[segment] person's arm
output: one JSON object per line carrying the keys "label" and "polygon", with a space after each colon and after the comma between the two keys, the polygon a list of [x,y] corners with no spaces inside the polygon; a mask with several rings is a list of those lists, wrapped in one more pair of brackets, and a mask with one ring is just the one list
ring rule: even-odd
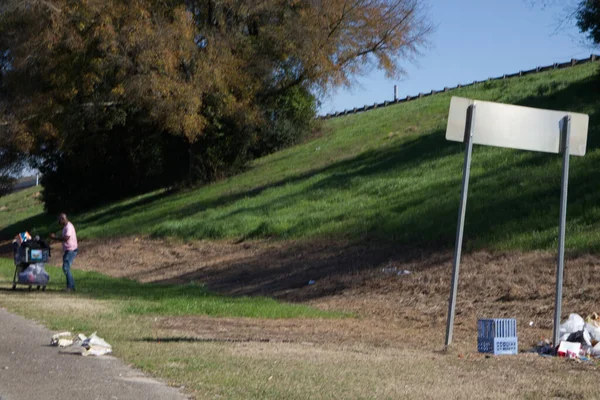
{"label": "person's arm", "polygon": [[70,238],[71,237],[67,235],[58,237],[55,235],[57,234],[51,233],[50,236],[51,239],[55,241],[61,242],[63,243],[69,240]]}

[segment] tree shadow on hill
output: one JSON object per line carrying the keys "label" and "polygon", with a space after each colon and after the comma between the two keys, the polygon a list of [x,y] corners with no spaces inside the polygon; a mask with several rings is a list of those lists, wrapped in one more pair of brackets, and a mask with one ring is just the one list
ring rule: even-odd
{"label": "tree shadow on hill", "polygon": [[[473,176],[469,204],[470,213],[478,212],[481,216],[470,217],[469,225],[475,227],[476,235],[485,235],[488,231],[505,238],[504,228],[514,226],[540,209],[547,208],[552,211],[558,203],[559,186],[551,186],[555,179],[560,179],[560,175],[543,177],[548,180],[541,183],[522,176],[513,176],[515,170],[518,175],[521,167],[547,169],[559,162],[559,156],[535,153],[520,157],[513,156],[510,150],[504,150],[503,155],[510,160],[503,169],[491,168],[480,176]],[[320,190],[343,190],[350,187],[354,178],[360,177],[367,178],[390,174],[405,174],[407,169],[412,168],[411,173],[416,173],[416,168],[432,160],[463,152],[462,145],[446,142],[443,130],[398,145],[370,151],[325,167],[279,181],[233,197],[217,198],[210,202],[199,202],[183,208],[177,212],[174,219],[182,219],[212,207],[230,204],[242,197],[253,197],[266,190],[308,179],[318,175],[324,176],[318,182],[302,190],[301,197],[309,199],[314,192],[316,198]],[[413,237],[404,234],[397,236],[408,242],[430,238],[448,243],[453,240],[459,187],[452,182],[438,185],[434,183],[410,202],[399,199],[398,213],[423,203],[432,203],[432,208],[422,207],[422,219],[440,221],[437,227],[415,220],[411,230]],[[600,147],[600,137],[598,130],[600,119],[597,111],[600,106],[600,75],[594,75],[558,91],[527,98],[521,101],[520,105],[589,113],[590,117],[590,127],[588,141],[588,154]],[[586,158],[574,160],[572,164],[570,205],[576,210],[582,194],[600,201],[599,192],[592,187],[599,169],[595,154]],[[286,194],[258,206],[235,209],[224,218],[237,214],[257,212],[261,209],[273,211],[289,205],[297,194]],[[364,232],[359,225],[356,232],[352,232],[352,227],[342,234],[392,233],[406,227],[385,221],[386,230],[379,229],[380,221],[373,221],[374,231]],[[543,230],[552,227],[557,223],[553,214],[534,226],[524,226],[525,229]],[[521,184],[531,187],[511,199],[501,194],[516,184]],[[269,228],[260,227],[252,237],[270,236]],[[300,231],[296,225],[283,232],[284,236],[291,236]],[[430,201],[440,197],[447,197],[449,201],[440,203]],[[459,170],[462,165],[462,159],[453,166]],[[538,92],[545,93],[546,89],[541,88]],[[193,225],[188,234],[193,235]],[[478,160],[475,154],[474,163]],[[460,181],[460,171],[457,176]]]}
{"label": "tree shadow on hill", "polygon": [[[380,279],[401,279],[398,272],[406,268],[413,274],[429,269],[447,266],[451,259],[451,252],[432,249],[393,245],[389,242],[379,242],[371,240],[360,243],[349,241],[316,240],[289,244],[286,248],[270,247],[231,262],[227,261],[171,278],[157,281],[162,284],[183,284],[191,282],[203,282],[209,290],[230,296],[260,296],[295,302],[303,302],[341,293],[350,288],[368,287],[370,281]],[[144,278],[138,274],[134,278]]]}
{"label": "tree shadow on hill", "polygon": [[322,168],[313,169],[278,181],[256,187],[252,189],[230,195],[217,197],[210,200],[197,202],[182,208],[170,217],[174,219],[183,219],[213,207],[220,207],[229,205],[242,199],[256,197],[268,190],[282,187],[312,178],[318,175],[331,176],[328,180],[332,186],[343,186],[348,179],[357,176],[366,176],[389,172],[391,170],[400,170],[406,167],[413,168],[419,164],[441,157],[458,153],[462,149],[449,143],[445,140],[443,131],[437,131],[428,135],[417,136],[410,140],[381,149],[366,151],[355,157],[339,161]]}
{"label": "tree shadow on hill", "polygon": [[[228,206],[242,199],[256,197],[269,190],[308,180],[320,174],[323,178],[303,190],[302,195],[308,196],[321,190],[342,190],[351,186],[353,179],[359,177],[368,178],[388,174],[404,174],[409,168],[413,174],[419,166],[431,161],[463,152],[462,145],[445,141],[443,130],[431,134],[419,136],[331,164],[325,167],[314,169],[250,189],[194,202],[177,210],[155,215],[132,227],[127,218],[172,200],[164,192],[82,218],[83,226],[101,225],[110,222],[116,232],[126,234],[135,230],[152,230],[153,226],[169,221],[183,220],[198,213],[212,208]],[[408,229],[409,233],[395,234],[396,231],[406,231],[405,220],[395,226],[393,221],[372,221],[366,232],[363,225],[345,226],[342,235],[363,234],[385,235],[390,234],[406,243],[430,239],[449,244],[453,240],[459,188],[461,159],[446,165],[457,170],[457,178],[451,182],[432,184],[409,200],[398,197],[390,206],[397,214],[419,206],[421,218],[415,218]],[[492,168],[481,176],[473,176],[468,211],[471,215],[475,211],[485,217],[470,216],[467,222],[480,236],[490,232],[500,232],[504,227],[511,226],[538,209],[546,207],[553,211],[560,189],[528,190],[512,199],[506,199],[500,196],[505,189],[515,183],[515,179],[503,170]],[[542,95],[529,97],[521,101],[519,105],[588,112],[590,116],[590,131],[588,139],[588,153],[600,147],[599,118],[597,111],[600,106],[600,78],[596,75],[572,84],[560,91],[544,94],[546,90],[538,90]],[[573,161],[570,205],[577,211],[583,196],[586,204],[599,199],[593,183],[599,169],[595,155]],[[537,166],[542,170],[556,164],[556,157],[535,153],[524,158],[516,159],[503,168],[518,170],[520,166]],[[44,216],[37,216],[4,228],[0,233],[0,237],[12,236],[15,232],[44,224],[48,218]],[[258,207],[235,209],[230,215],[254,211],[258,208],[275,209],[289,205],[295,194],[281,196]],[[288,236],[303,232],[301,222],[282,233]],[[545,229],[555,224],[555,217],[536,225],[534,229]],[[264,233],[269,236],[268,229],[258,229],[252,237],[259,237]],[[188,234],[193,238],[194,230],[192,225]],[[477,161],[478,147],[474,155],[474,166]],[[528,185],[535,186],[538,182],[530,181]],[[442,197],[448,201],[434,201]],[[191,192],[179,196],[192,196]],[[318,223],[328,223],[327,218]],[[546,196],[540,200],[534,196]]]}
{"label": "tree shadow on hill", "polygon": [[20,232],[27,231],[34,236],[38,235],[43,238],[48,237],[49,233],[59,229],[58,224],[55,230],[53,224],[56,220],[56,217],[45,213],[41,213],[5,227],[0,230],[0,240],[11,240]]}
{"label": "tree shadow on hill", "polygon": [[[381,217],[344,226],[348,231],[372,238],[366,243],[360,238],[353,237],[344,245],[323,241],[314,241],[309,246],[294,245],[270,255],[263,254],[213,269],[190,272],[166,281],[179,283],[194,280],[206,282],[211,289],[234,295],[260,295],[292,300],[308,300],[338,293],[349,287],[358,287],[364,282],[366,270],[376,273],[388,264],[413,265],[418,270],[449,266],[456,226],[460,175],[454,182],[438,182],[416,192],[409,201],[399,197],[396,204],[384,204],[398,215],[415,208],[420,210],[410,218],[404,218],[399,222],[389,221],[389,214],[383,212]],[[478,147],[474,156],[476,164],[478,151],[492,151],[492,160],[503,161],[502,168],[489,168],[473,175],[468,203],[465,242],[466,249],[486,247],[520,234],[551,231],[557,228],[560,193],[560,155],[533,153],[518,156],[514,150],[483,150]],[[596,75],[547,96],[528,97],[520,105],[587,113],[591,116],[586,157],[573,157],[569,190],[569,221],[586,220],[588,210],[600,204],[600,193],[596,180],[600,173],[600,156],[594,151],[600,147],[600,77]],[[446,143],[441,132],[395,148],[369,152],[327,167],[328,176],[303,190],[303,194],[324,189],[344,190],[352,178],[358,176],[368,177],[391,171],[401,173],[404,167],[417,165],[434,158],[462,152],[462,147]],[[556,238],[547,234],[529,242],[533,248],[553,248]],[[292,195],[286,195],[260,206],[272,210],[288,206]],[[307,233],[301,220],[297,225],[289,227],[286,234]],[[595,253],[600,251],[600,243],[588,242],[584,251]],[[326,224],[333,218],[326,216],[315,223]],[[250,208],[233,211],[237,213],[257,211]],[[418,151],[425,151],[425,158],[419,157]],[[516,188],[509,196],[505,193],[512,188]],[[309,285],[309,281],[317,281],[319,285]]]}

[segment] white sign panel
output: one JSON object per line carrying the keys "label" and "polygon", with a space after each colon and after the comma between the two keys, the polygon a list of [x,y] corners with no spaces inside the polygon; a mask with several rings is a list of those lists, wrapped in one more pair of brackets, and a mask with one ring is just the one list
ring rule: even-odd
{"label": "white sign panel", "polygon": [[586,149],[589,119],[588,115],[563,111],[554,111],[468,99],[457,97],[452,97],[446,135],[446,140],[463,142],[465,133],[467,110],[470,105],[475,105],[473,143],[492,146],[543,152],[560,153],[561,131],[562,121],[565,116],[571,116],[570,147],[570,155],[585,156]]}

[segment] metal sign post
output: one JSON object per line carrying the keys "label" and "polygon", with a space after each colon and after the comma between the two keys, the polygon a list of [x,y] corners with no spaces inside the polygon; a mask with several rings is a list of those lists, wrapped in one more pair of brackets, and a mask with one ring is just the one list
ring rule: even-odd
{"label": "metal sign post", "polygon": [[[477,144],[559,154],[562,153],[563,159],[559,229],[554,322],[554,346],[558,345],[560,319],[562,311],[562,299],[564,264],[566,219],[569,166],[569,155],[584,156],[586,150],[589,121],[589,115],[531,108],[453,97],[451,102],[446,135],[447,140],[464,142],[466,146],[458,220],[449,303],[445,345],[450,345],[452,341],[462,248],[473,143]],[[477,120],[474,116],[477,109]]]}
{"label": "metal sign post", "polygon": [[451,291],[450,296],[445,344],[448,346],[452,341],[458,283],[463,237],[468,191],[473,143],[473,124],[475,109],[474,105],[470,105],[467,110],[467,114],[465,128],[464,139],[466,146],[464,163],[460,204],[459,209],[457,229],[453,265]]}
{"label": "metal sign post", "polygon": [[555,347],[558,345],[560,336],[559,328],[562,309],[562,298],[563,284],[564,264],[565,242],[566,220],[569,167],[571,118],[568,116],[562,120],[561,133],[561,148],[563,155],[563,167],[561,183],[561,198],[559,224],[558,251],[558,256],[556,278],[555,308],[554,319],[553,344]]}

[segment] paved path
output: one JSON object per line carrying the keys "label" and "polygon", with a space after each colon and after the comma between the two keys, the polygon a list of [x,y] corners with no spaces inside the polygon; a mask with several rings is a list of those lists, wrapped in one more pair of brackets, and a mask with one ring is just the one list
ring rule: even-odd
{"label": "paved path", "polygon": [[48,346],[53,333],[41,325],[12,314],[0,307],[0,400],[58,399],[63,400],[123,400],[127,399],[162,400],[182,400],[186,398],[175,389],[145,376],[140,372],[127,367],[119,360],[113,357],[99,357],[59,354],[58,348]]}

